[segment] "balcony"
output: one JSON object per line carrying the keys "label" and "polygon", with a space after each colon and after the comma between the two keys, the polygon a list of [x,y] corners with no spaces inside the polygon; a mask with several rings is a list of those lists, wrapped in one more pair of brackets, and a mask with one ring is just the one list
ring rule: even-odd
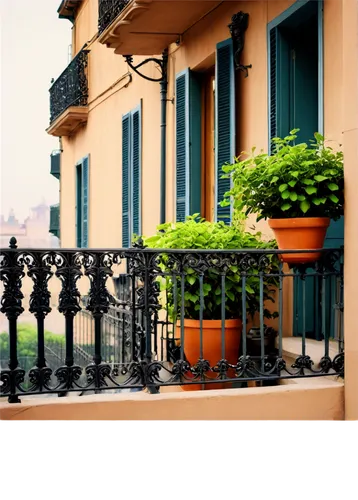
{"label": "balcony", "polygon": [[59,18],[67,19],[71,21],[72,22],[74,22],[76,14],[82,2],[82,0],[62,0],[60,5],[58,9]]}
{"label": "balcony", "polygon": [[60,178],[60,172],[61,156],[61,152],[60,150],[56,150],[51,153],[50,158],[50,172],[55,178],[59,180]]}
{"label": "balcony", "polygon": [[[35,395],[98,394],[107,391],[118,392],[147,390],[152,393],[162,392],[166,388],[176,386],[178,390],[222,389],[241,389],[254,384],[261,386],[279,386],[294,381],[343,377],[344,367],[343,316],[343,249],[324,249],[313,270],[304,267],[288,269],[281,262],[279,250],[270,249],[250,250],[153,250],[139,245],[135,248],[112,250],[63,249],[22,250],[17,248],[16,240],[12,237],[9,249],[0,252],[0,276],[4,286],[1,311],[9,320],[9,340],[1,364],[1,396],[8,397],[9,402],[19,402],[19,396]],[[285,347],[288,337],[287,326],[292,297],[287,287],[296,287],[301,310],[309,307],[308,278],[314,282],[317,300],[315,330],[319,340],[309,339],[309,317],[303,313],[300,324],[299,351],[292,360],[292,349]],[[29,310],[37,327],[37,356],[31,369],[19,359],[17,329],[23,312],[21,287],[24,277],[33,281]],[[65,317],[63,338],[58,353],[51,345],[51,354],[44,335],[45,318],[51,312],[49,285],[53,280],[61,282],[62,290],[58,296],[59,312]],[[124,265],[128,271],[115,280],[115,294],[109,292],[108,281]],[[241,294],[230,293],[229,283],[240,283]],[[81,295],[77,285],[87,283],[87,291]],[[51,207],[51,217],[58,213],[58,207]],[[309,355],[315,342],[314,358]],[[272,304],[268,299],[269,295],[275,298]],[[233,319],[229,311],[236,311]],[[193,319],[187,319],[190,310]],[[8,367],[3,364],[9,358]]]}
{"label": "balcony", "polygon": [[59,238],[60,236],[60,224],[59,220],[60,212],[60,205],[59,204],[50,206],[50,225],[49,232],[53,234],[55,236]]}
{"label": "balcony", "polygon": [[88,56],[89,50],[82,49],[71,62],[57,80],[53,84],[50,89],[50,125],[46,133],[55,136],[68,136],[74,133],[78,127],[87,122],[88,112],[88,83],[87,76]]}
{"label": "balcony", "polygon": [[99,41],[111,48],[115,49],[115,53],[125,55],[147,55],[160,54],[168,45],[177,41],[184,32],[222,3],[221,1],[207,0],[189,0],[184,1],[176,0],[99,0]]}

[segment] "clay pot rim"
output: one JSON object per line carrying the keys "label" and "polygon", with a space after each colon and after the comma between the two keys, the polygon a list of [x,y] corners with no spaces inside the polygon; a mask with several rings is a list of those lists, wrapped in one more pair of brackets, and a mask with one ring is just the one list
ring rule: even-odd
{"label": "clay pot rim", "polygon": [[268,219],[269,226],[273,229],[282,229],[286,228],[290,229],[310,227],[329,227],[331,219],[327,217],[300,217],[298,218],[288,218],[272,219]]}
{"label": "clay pot rim", "polygon": [[[220,329],[222,328],[222,319],[218,320],[203,320],[202,324],[203,328]],[[224,321],[225,328],[238,328],[242,326],[242,319],[228,319]],[[190,319],[184,318],[184,328],[187,327],[197,328],[200,329],[200,320]],[[177,327],[180,327],[180,321],[178,320],[176,324]]]}

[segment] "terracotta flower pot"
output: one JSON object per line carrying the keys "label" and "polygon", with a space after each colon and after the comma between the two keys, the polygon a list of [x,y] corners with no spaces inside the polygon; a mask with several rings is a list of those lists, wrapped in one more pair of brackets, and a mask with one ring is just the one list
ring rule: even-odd
{"label": "terracotta flower pot", "polygon": [[[278,245],[279,249],[285,250],[292,249],[300,249],[308,250],[319,249],[323,247],[327,229],[330,223],[330,218],[317,217],[315,218],[298,218],[276,219],[269,219],[268,224],[274,232]],[[311,253],[303,253],[281,254],[282,261],[292,264],[308,263],[317,261],[321,255],[319,252]]]}
{"label": "terracotta flower pot", "polygon": [[[222,320],[203,320],[203,328],[202,332],[203,346],[203,359],[208,360],[212,368],[222,357],[221,348],[222,324]],[[195,365],[200,357],[200,320],[184,319],[184,351],[186,358],[192,367]],[[239,349],[242,330],[242,321],[238,319],[225,320],[225,358],[231,364],[236,364],[238,359]],[[216,383],[214,384],[206,384],[204,389],[222,389],[231,385],[227,383],[225,384]],[[184,385],[183,390],[200,390],[202,386],[198,384],[192,385]],[[176,327],[176,336],[180,338],[180,322]],[[213,378],[217,377],[217,373],[207,373],[208,377]],[[188,372],[187,377],[193,378],[192,374]],[[231,378],[235,373],[227,373]]]}

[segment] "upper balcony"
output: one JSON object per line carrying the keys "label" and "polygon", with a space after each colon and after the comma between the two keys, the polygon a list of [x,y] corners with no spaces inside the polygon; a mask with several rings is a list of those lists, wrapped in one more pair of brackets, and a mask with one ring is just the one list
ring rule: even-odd
{"label": "upper balcony", "polygon": [[89,50],[82,49],[70,63],[60,76],[53,84],[50,89],[50,125],[47,131],[50,135],[59,136],[67,136],[73,134],[80,124],[87,123],[88,109],[88,81],[87,76],[88,56]]}
{"label": "upper balcony", "polygon": [[99,18],[98,27],[100,36],[99,41],[111,48],[115,49],[115,53],[125,55],[147,55],[160,54],[168,45],[177,41],[184,32],[223,2],[215,0],[105,0],[99,0]]}

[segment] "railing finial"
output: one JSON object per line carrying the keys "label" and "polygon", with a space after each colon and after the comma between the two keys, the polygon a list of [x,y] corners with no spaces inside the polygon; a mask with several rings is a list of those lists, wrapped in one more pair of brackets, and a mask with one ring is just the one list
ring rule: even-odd
{"label": "railing finial", "polygon": [[11,237],[9,241],[9,248],[12,249],[17,249],[17,241],[15,237]]}

